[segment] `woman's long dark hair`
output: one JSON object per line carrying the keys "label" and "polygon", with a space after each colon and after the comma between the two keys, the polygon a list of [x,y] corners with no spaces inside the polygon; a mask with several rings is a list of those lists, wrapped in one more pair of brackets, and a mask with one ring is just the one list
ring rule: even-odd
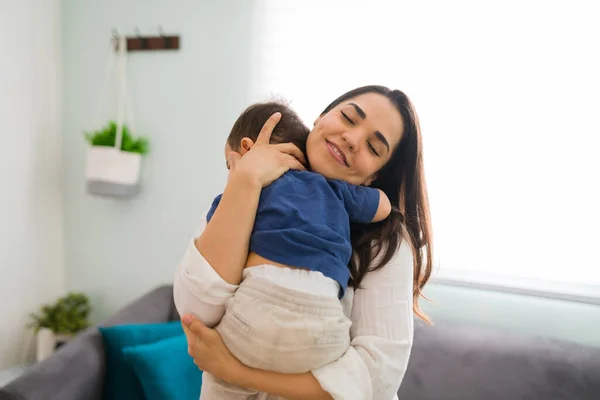
{"label": "woman's long dark hair", "polygon": [[428,196],[423,167],[422,140],[418,118],[412,103],[402,91],[374,85],[357,88],[344,94],[332,102],[322,113],[323,115],[342,102],[366,93],[377,93],[389,99],[399,112],[402,118],[404,128],[400,141],[391,158],[379,172],[370,186],[384,191],[392,203],[392,214],[382,222],[363,225],[354,223],[351,227],[351,239],[354,253],[349,266],[351,274],[349,285],[357,289],[367,273],[379,269],[389,262],[399,247],[403,239],[409,240],[413,253],[413,308],[415,313],[424,320],[429,321],[426,315],[421,311],[418,301],[422,294],[422,289],[430,277],[432,270],[432,238]]}

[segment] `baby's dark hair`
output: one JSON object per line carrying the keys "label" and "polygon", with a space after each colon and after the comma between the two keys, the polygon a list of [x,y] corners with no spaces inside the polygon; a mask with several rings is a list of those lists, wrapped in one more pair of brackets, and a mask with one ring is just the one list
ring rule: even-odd
{"label": "baby's dark hair", "polygon": [[261,129],[270,116],[277,112],[281,113],[282,116],[272,133],[270,143],[292,143],[298,147],[306,157],[306,142],[308,134],[310,130],[306,127],[297,114],[288,106],[281,102],[273,101],[269,102],[257,103],[250,106],[239,116],[232,128],[227,140],[227,142],[233,151],[239,151],[241,141],[245,136],[256,142]]}

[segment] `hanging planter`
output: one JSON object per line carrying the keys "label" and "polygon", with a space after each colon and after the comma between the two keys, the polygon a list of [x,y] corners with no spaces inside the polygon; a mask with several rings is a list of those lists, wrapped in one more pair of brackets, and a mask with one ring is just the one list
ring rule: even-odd
{"label": "hanging planter", "polygon": [[144,138],[132,138],[126,125],[122,127],[122,142],[120,148],[115,147],[118,129],[116,122],[110,122],[103,130],[90,133],[86,133],[86,138],[91,145],[87,153],[86,178],[88,192],[94,194],[120,197],[134,195],[138,191],[142,156],[148,152],[148,141]]}
{"label": "hanging planter", "polygon": [[[135,130],[130,96],[127,88],[126,69],[126,38],[121,36],[118,40],[118,58],[114,63],[112,47],[107,67],[104,88],[108,85],[115,63],[118,68],[119,87],[117,107],[117,122],[111,121],[103,129],[85,133],[85,137],[91,146],[87,152],[86,171],[87,191],[92,194],[115,197],[128,197],[138,193],[142,156],[148,152],[149,145],[147,138],[134,138],[132,134]],[[128,114],[130,126],[125,125],[123,121],[126,113]],[[105,93],[101,96],[96,115],[101,108]],[[99,125],[95,122],[94,126]]]}

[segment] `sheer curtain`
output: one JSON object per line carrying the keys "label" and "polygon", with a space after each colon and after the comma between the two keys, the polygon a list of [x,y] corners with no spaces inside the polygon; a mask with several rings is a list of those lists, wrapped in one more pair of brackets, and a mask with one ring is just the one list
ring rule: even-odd
{"label": "sheer curtain", "polygon": [[283,95],[310,126],[328,102],[349,89],[366,84],[381,84],[405,91],[414,101],[422,124],[426,169],[434,227],[436,272],[438,277],[600,296],[600,146],[600,25],[596,21],[593,2],[504,1],[500,2],[460,1],[295,1],[262,0],[257,8],[256,27],[259,39],[254,64],[253,101]]}

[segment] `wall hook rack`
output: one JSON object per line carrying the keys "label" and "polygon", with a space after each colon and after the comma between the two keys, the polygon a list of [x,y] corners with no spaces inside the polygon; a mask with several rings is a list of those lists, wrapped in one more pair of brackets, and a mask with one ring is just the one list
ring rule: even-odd
{"label": "wall hook rack", "polygon": [[[180,47],[180,35],[165,35],[161,26],[158,27],[159,34],[156,36],[142,36],[136,25],[135,30],[135,36],[130,36],[126,37],[127,49],[128,52],[137,51],[146,51],[169,50],[178,50]],[[115,51],[118,51],[118,32],[113,27],[112,32]]]}

